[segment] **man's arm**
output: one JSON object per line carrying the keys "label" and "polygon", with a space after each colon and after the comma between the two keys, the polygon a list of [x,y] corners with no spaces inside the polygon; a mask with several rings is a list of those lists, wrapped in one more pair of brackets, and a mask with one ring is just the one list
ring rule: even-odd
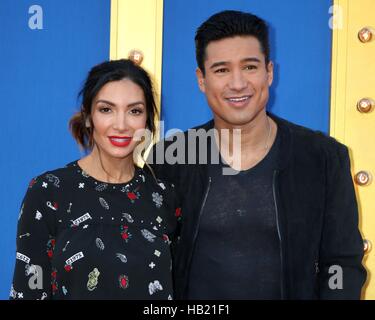
{"label": "man's arm", "polygon": [[320,270],[319,274],[320,294],[320,299],[360,299],[362,287],[366,279],[366,271],[362,265],[363,251],[363,240],[358,229],[358,212],[357,203],[350,170],[350,161],[347,148],[343,145],[337,144],[336,150],[331,154],[328,155],[327,168],[327,191],[326,206],[322,238],[320,252]]}

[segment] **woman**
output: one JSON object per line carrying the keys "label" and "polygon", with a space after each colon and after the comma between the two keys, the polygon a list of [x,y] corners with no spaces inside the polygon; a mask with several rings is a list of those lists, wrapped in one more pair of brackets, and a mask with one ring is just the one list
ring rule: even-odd
{"label": "woman", "polygon": [[11,295],[11,299],[172,299],[172,285],[170,245],[180,211],[176,210],[173,187],[155,179],[152,173],[135,165],[133,159],[135,149],[146,129],[155,133],[154,119],[157,114],[151,81],[145,70],[126,59],[101,63],[91,70],[80,93],[83,99],[81,110],[70,119],[70,128],[74,137],[80,146],[89,151],[87,156],[62,168],[44,173],[31,181],[20,212],[17,241],[17,256]]}

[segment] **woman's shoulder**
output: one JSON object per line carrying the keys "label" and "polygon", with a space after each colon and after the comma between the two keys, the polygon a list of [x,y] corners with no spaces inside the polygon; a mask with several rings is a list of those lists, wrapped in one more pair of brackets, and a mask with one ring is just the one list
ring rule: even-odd
{"label": "woman's shoulder", "polygon": [[65,166],[50,170],[48,170],[32,178],[29,183],[29,189],[39,190],[43,189],[44,190],[51,188],[60,188],[63,181],[71,181],[76,174],[78,170],[77,165],[77,161],[66,164]]}

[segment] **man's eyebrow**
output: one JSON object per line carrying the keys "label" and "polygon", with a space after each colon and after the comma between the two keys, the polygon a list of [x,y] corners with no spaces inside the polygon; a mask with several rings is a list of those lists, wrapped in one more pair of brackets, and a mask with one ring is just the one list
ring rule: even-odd
{"label": "man's eyebrow", "polygon": [[258,58],[254,57],[248,57],[250,58],[246,58],[242,60],[240,61],[242,62],[256,62],[260,63],[262,61]]}
{"label": "man's eyebrow", "polygon": [[210,68],[211,69],[221,66],[224,66],[228,64],[228,62],[224,61],[219,61],[221,62],[216,62],[211,65]]}
{"label": "man's eyebrow", "polygon": [[[225,61],[218,61],[220,62],[216,62],[211,65],[210,68],[211,69],[222,66],[225,66],[229,64],[229,62]],[[247,57],[249,58],[242,59],[241,62],[254,62],[261,63],[261,60],[259,58],[255,57]]]}

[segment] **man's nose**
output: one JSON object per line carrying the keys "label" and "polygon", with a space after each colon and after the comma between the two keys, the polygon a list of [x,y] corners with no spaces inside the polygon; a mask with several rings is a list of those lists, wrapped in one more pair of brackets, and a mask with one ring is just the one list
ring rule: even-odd
{"label": "man's nose", "polygon": [[246,88],[247,86],[247,79],[246,79],[240,69],[235,71],[233,71],[232,74],[229,85],[229,88],[236,91],[240,91]]}

